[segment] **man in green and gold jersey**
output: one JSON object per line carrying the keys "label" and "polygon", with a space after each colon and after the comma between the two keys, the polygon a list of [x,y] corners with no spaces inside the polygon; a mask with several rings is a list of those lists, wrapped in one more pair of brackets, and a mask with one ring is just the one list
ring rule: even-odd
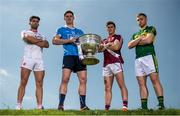
{"label": "man in green and gold jersey", "polygon": [[135,69],[137,80],[139,85],[141,101],[141,105],[142,109],[148,109],[147,100],[148,102],[148,89],[146,84],[147,78],[149,75],[153,85],[157,98],[159,102],[158,107],[160,109],[164,109],[164,102],[163,89],[159,79],[158,69],[158,65],[155,52],[154,45],[153,45],[155,38],[156,34],[156,30],[155,27],[147,25],[147,18],[146,14],[142,13],[139,13],[136,18],[137,18],[137,22],[140,28],[140,30],[136,33],[133,35],[131,40],[128,44],[128,48],[130,49],[135,47],[136,55],[135,65]]}

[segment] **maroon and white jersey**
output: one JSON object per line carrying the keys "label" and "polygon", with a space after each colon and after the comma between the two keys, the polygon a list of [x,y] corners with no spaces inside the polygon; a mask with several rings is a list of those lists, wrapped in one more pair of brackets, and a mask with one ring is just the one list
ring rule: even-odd
{"label": "maroon and white jersey", "polygon": [[[112,51],[120,55],[118,58],[114,56],[107,50],[104,51],[104,63],[103,67],[104,67],[109,64],[115,63],[119,63],[118,62],[123,64],[124,62],[121,55],[121,47],[120,49],[116,51]],[[117,34],[113,35],[112,37],[109,37],[103,40],[103,44],[107,44],[109,42],[115,42],[113,41],[117,40],[121,41],[122,38],[121,35],[115,35]],[[122,43],[123,45],[123,42]]]}

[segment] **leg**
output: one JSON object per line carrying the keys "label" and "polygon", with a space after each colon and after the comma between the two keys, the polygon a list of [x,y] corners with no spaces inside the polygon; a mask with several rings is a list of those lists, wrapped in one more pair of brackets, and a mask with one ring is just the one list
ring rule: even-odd
{"label": "leg", "polygon": [[140,94],[142,107],[143,109],[147,109],[147,105],[148,91],[146,83],[147,79],[147,77],[145,76],[137,76],[137,80],[139,85]]}
{"label": "leg", "polygon": [[86,105],[86,90],[87,76],[87,71],[85,70],[81,70],[83,71],[78,71],[77,74],[79,81],[79,86],[78,90],[80,98],[80,103],[82,111],[83,110],[88,110],[89,109]]}
{"label": "leg", "polygon": [[163,96],[163,89],[159,79],[158,73],[151,73],[150,76],[150,78],[152,82],[155,92],[157,96]]}
{"label": "leg", "polygon": [[27,69],[22,67],[21,70],[21,77],[20,84],[18,90],[17,101],[20,106],[22,103],[23,98],[25,93],[25,88],[27,84],[28,80],[31,70]]}
{"label": "leg", "polygon": [[87,76],[87,71],[83,70],[85,71],[81,71],[77,72],[77,74],[79,81],[80,82],[78,91],[80,95],[86,95],[86,90]]}
{"label": "leg", "polygon": [[42,109],[43,107],[42,106],[43,92],[43,81],[45,73],[45,71],[34,71],[35,78],[36,88],[36,92],[37,106],[38,109]]}
{"label": "leg", "polygon": [[158,96],[159,105],[161,108],[159,109],[163,109],[164,107],[164,103],[163,90],[162,86],[159,79],[158,73],[151,73],[150,76],[150,78],[152,82],[157,98]]}
{"label": "leg", "polygon": [[[122,71],[118,73],[114,76],[116,76],[116,80],[118,84],[120,89],[121,89],[121,93],[123,102],[123,106],[126,107],[127,107],[128,97],[128,93],[124,80],[123,72]],[[127,109],[126,108],[126,110],[127,110]]]}
{"label": "leg", "polygon": [[108,110],[109,110],[110,104],[111,104],[112,94],[112,88],[114,77],[115,76],[104,76],[105,92],[105,106],[106,104],[105,109]]}
{"label": "leg", "polygon": [[66,94],[67,92],[67,88],[70,77],[71,73],[71,70],[66,68],[64,68],[62,73],[62,77],[60,87],[60,93],[62,94]]}
{"label": "leg", "polygon": [[63,70],[62,74],[61,85],[60,83],[59,93],[60,91],[59,97],[59,101],[58,110],[64,110],[64,102],[67,91],[67,88],[71,73],[71,70],[67,68],[63,68],[62,70]]}

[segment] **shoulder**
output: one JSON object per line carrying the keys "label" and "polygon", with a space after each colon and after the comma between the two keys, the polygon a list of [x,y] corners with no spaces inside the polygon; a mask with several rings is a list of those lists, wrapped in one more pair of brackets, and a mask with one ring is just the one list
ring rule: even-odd
{"label": "shoulder", "polygon": [[77,32],[82,33],[84,33],[81,29],[77,28],[75,28]]}
{"label": "shoulder", "polygon": [[61,31],[67,29],[65,27],[61,27],[57,29],[57,31]]}
{"label": "shoulder", "polygon": [[30,30],[22,30],[21,33],[34,33]]}
{"label": "shoulder", "polygon": [[148,26],[149,29],[157,29],[153,26]]}
{"label": "shoulder", "polygon": [[132,35],[132,39],[136,39],[139,35],[140,32],[137,32]]}
{"label": "shoulder", "polygon": [[68,29],[65,27],[61,27],[59,28],[58,28],[56,32],[58,33],[62,33],[64,31]]}
{"label": "shoulder", "polygon": [[34,36],[35,35],[33,31],[29,30],[23,30],[22,32],[21,30],[21,35],[27,35]]}
{"label": "shoulder", "polygon": [[157,31],[156,33],[156,28],[153,26],[148,26],[148,30],[147,28],[148,32],[155,34],[153,35],[156,35]]}
{"label": "shoulder", "polygon": [[119,41],[123,39],[121,35],[120,34],[116,34],[114,35],[115,39],[119,40]]}

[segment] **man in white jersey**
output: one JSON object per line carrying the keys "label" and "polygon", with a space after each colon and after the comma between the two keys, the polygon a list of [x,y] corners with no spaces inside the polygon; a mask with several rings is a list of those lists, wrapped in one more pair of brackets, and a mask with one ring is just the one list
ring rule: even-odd
{"label": "man in white jersey", "polygon": [[49,44],[47,40],[44,39],[46,38],[37,31],[39,24],[40,18],[37,16],[31,16],[29,20],[30,29],[29,30],[23,31],[21,32],[21,36],[25,44],[24,55],[21,64],[21,77],[20,84],[18,90],[17,101],[17,105],[16,109],[18,110],[22,109],[22,103],[25,92],[25,88],[29,78],[31,71],[35,71],[34,72],[36,87],[36,93],[37,105],[37,109],[43,109],[42,103],[43,93],[43,80],[45,73],[43,61],[42,56],[43,58],[43,48],[48,48],[49,46]]}

